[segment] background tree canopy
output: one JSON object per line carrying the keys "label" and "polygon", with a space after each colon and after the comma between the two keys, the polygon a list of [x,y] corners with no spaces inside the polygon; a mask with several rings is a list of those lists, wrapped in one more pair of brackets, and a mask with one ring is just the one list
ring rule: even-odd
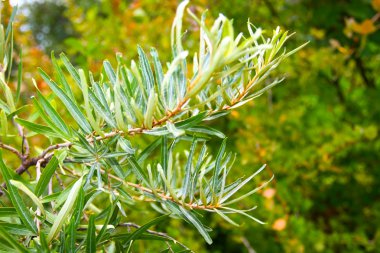
{"label": "background tree canopy", "polygon": [[[380,114],[380,30],[380,0],[358,0],[354,1],[270,0],[196,0],[191,2],[191,8],[197,13],[209,8],[208,15],[215,17],[220,12],[233,19],[236,31],[246,31],[246,19],[250,19],[252,23],[265,29],[278,26],[297,33],[287,47],[294,48],[306,41],[311,42],[279,68],[278,73],[286,73],[286,79],[283,84],[230,115],[214,123],[213,127],[227,132],[232,138],[229,145],[240,155],[233,172],[239,177],[250,173],[241,168],[256,168],[265,163],[271,169],[257,178],[264,180],[275,173],[275,180],[257,196],[238,202],[242,210],[258,203],[258,218],[267,221],[267,225],[253,224],[243,217],[236,217],[237,222],[243,224],[238,228],[230,227],[215,216],[209,216],[215,229],[211,236],[214,241],[212,249],[200,240],[197,234],[179,221],[173,219],[165,231],[198,252],[376,252],[380,245],[380,140],[379,136]],[[74,63],[95,72],[101,69],[103,59],[107,58],[116,66],[115,52],[121,52],[129,59],[138,59],[136,44],[159,47],[162,59],[170,59],[170,27],[179,1],[136,0],[132,1],[68,1],[25,1],[17,18],[16,51],[23,50],[24,79],[25,87],[20,98],[26,101],[34,91],[30,76],[37,78],[36,66],[41,66],[50,74],[52,67],[48,57],[52,49],[58,54],[63,50]],[[184,35],[183,43],[190,49],[194,47],[196,36]],[[189,33],[195,33],[199,27],[190,19],[185,19]],[[46,83],[41,79],[37,79],[37,85],[44,94],[50,92]],[[125,210],[134,220],[142,219],[141,215]],[[142,242],[137,248],[142,252],[146,246]]]}

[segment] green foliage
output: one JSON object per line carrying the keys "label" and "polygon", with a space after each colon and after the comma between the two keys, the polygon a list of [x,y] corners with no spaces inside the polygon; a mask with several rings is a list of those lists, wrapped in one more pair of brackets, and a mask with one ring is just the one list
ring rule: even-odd
{"label": "green foliage", "polygon": [[[257,199],[259,206],[265,206],[257,211],[259,218],[270,213],[267,223],[271,225],[262,230],[251,232],[249,228],[242,227],[235,234],[235,242],[223,244],[219,250],[228,247],[235,248],[239,242],[239,238],[246,237],[257,252],[376,252],[380,242],[378,188],[378,154],[380,145],[378,131],[380,107],[377,102],[379,94],[379,81],[376,76],[379,70],[379,31],[366,29],[371,23],[378,27],[378,11],[369,3],[377,1],[300,1],[296,2],[282,1],[265,1],[272,3],[277,16],[272,15],[266,5],[254,4],[250,7],[256,15],[254,21],[264,27],[278,23],[297,32],[297,39],[308,39],[311,43],[298,54],[288,60],[286,64],[280,66],[279,70],[287,73],[288,87],[278,87],[274,93],[262,97],[231,116],[228,132],[235,133],[230,139],[235,141],[235,146],[242,158],[238,160],[239,166],[253,166],[266,162],[277,178],[263,193],[264,199]],[[231,17],[239,16],[234,8],[227,8],[222,12]],[[225,2],[216,8],[221,9]]]}
{"label": "green foliage", "polygon": [[[119,53],[116,57],[118,66],[113,67],[109,61],[104,60],[102,72],[94,74],[74,66],[62,52],[57,60],[52,52],[52,60],[56,78],[52,78],[41,68],[39,73],[52,92],[50,96],[46,95],[35,85],[37,92],[33,100],[34,109],[25,120],[19,114],[21,109],[16,107],[19,93],[13,94],[5,78],[6,67],[0,76],[5,99],[1,99],[3,140],[18,135],[22,140],[21,151],[2,141],[0,147],[17,155],[21,163],[13,175],[4,162],[5,157],[0,153],[0,167],[5,184],[4,191],[11,201],[2,206],[4,215],[11,214],[5,221],[12,231],[0,230],[6,242],[0,249],[72,252],[77,251],[95,252],[100,250],[123,252],[131,252],[137,240],[157,240],[169,243],[168,251],[178,245],[181,250],[189,251],[187,247],[166,234],[147,230],[169,217],[181,219],[193,226],[209,245],[213,242],[211,235],[201,216],[206,213],[217,213],[227,224],[238,225],[230,216],[236,214],[264,224],[249,213],[257,207],[241,208],[237,203],[262,189],[273,177],[263,184],[252,187],[246,192],[240,191],[264,169],[265,165],[249,176],[233,180],[229,176],[236,158],[227,148],[227,140],[223,133],[205,124],[256,98],[281,81],[267,79],[282,61],[303,46],[287,52],[283,47],[290,35],[277,28],[268,39],[261,30],[248,23],[248,33],[245,37],[242,33],[235,35],[231,20],[221,15],[209,26],[204,13],[200,19],[188,9],[188,15],[199,28],[199,48],[192,58],[182,44],[183,36],[182,23],[188,1],[184,1],[178,6],[171,33],[172,60],[164,65],[159,57],[156,49],[151,49],[149,55],[138,46],[138,62],[133,61],[128,65]],[[164,216],[151,220],[145,220],[142,226],[127,222],[126,209],[148,202],[154,210]],[[44,135],[51,144],[41,150],[29,146],[29,139],[35,134]],[[209,152],[209,141],[214,137],[223,139],[216,156]],[[5,37],[5,49],[12,48],[12,25]],[[18,176],[35,167],[33,179],[25,180]],[[7,62],[11,62],[10,54],[3,54]],[[5,127],[11,120],[15,128]],[[14,218],[12,206],[20,218]],[[264,86],[264,80],[271,80]]]}

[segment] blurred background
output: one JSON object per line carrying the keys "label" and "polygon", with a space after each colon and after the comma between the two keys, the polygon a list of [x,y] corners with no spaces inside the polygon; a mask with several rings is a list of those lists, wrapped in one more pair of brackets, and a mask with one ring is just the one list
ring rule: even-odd
{"label": "blurred background", "polygon": [[[212,236],[215,244],[208,246],[193,228],[175,220],[163,230],[198,252],[379,252],[380,244],[380,75],[380,0],[193,0],[189,7],[199,15],[203,10],[208,9],[208,17],[216,18],[220,12],[233,20],[237,31],[247,32],[246,25],[248,19],[258,27],[262,27],[270,34],[277,26],[296,33],[286,47],[290,49],[310,40],[308,46],[281,65],[276,74],[286,76],[286,80],[281,85],[214,124],[231,138],[229,147],[238,153],[235,173],[236,177],[249,174],[265,163],[270,167],[253,184],[268,179],[273,172],[277,176],[269,186],[250,199],[240,203],[242,209],[257,204],[256,216],[265,221],[266,225],[255,224],[243,217],[233,217],[242,225],[238,228],[227,225],[215,216],[205,216],[213,230]],[[22,98],[26,104],[34,91],[30,78],[36,78],[39,88],[47,93],[51,92],[37,74],[37,66],[51,72],[50,54],[53,49],[56,54],[64,51],[76,65],[94,71],[100,71],[105,58],[115,63],[115,52],[122,52],[127,62],[137,57],[137,43],[146,48],[156,47],[165,61],[170,59],[170,28],[179,0],[160,0],[96,0],[36,1],[19,1],[20,9],[17,17],[15,34],[16,44],[15,57],[17,63],[22,48],[24,75]],[[187,17],[185,21],[188,32],[184,38],[184,45],[191,50],[197,46],[197,25]],[[130,219],[143,224],[143,216],[131,210]],[[8,18],[12,8],[8,2],[3,15]],[[145,246],[141,245],[142,253]]]}

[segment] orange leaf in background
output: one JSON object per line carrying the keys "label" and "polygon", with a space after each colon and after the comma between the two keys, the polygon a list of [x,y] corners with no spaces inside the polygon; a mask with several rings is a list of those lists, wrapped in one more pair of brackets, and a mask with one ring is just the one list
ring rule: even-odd
{"label": "orange leaf in background", "polygon": [[380,12],[380,0],[372,0],[372,7],[378,12]]}
{"label": "orange leaf in background", "polygon": [[239,112],[234,110],[234,111],[231,112],[231,116],[234,118],[239,118],[239,114],[240,116]]}
{"label": "orange leaf in background", "polygon": [[266,149],[262,148],[260,148],[258,154],[260,157],[265,157],[267,153]]}
{"label": "orange leaf in background", "polygon": [[352,26],[354,27],[352,27],[355,32],[360,34],[363,35],[367,35],[372,33],[376,31],[377,29],[372,20],[371,19],[367,19],[362,22],[363,23],[357,24],[357,23]]}
{"label": "orange leaf in background", "polygon": [[329,42],[332,48],[336,49],[341,53],[345,55],[351,55],[353,53],[353,49],[351,49],[341,46],[342,45],[338,41],[334,39],[330,39]]}
{"label": "orange leaf in background", "polygon": [[285,229],[287,225],[287,220],[284,218],[280,218],[276,220],[275,221],[273,225],[272,224],[272,229],[277,231],[281,231]]}
{"label": "orange leaf in background", "polygon": [[276,192],[276,190],[272,188],[267,188],[269,189],[264,190],[263,195],[265,198],[269,199],[273,198]]}

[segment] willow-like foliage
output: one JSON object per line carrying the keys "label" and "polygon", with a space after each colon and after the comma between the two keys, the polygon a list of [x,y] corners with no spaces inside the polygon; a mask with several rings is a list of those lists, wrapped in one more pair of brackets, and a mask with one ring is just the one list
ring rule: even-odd
{"label": "willow-like foliage", "polygon": [[[17,155],[22,163],[15,173],[20,174],[32,168],[36,170],[36,178],[29,181],[21,180],[12,173],[1,157],[0,168],[5,184],[3,190],[10,200],[11,205],[0,207],[0,217],[8,217],[1,221],[0,250],[16,249],[24,252],[32,249],[70,252],[86,250],[91,253],[101,249],[113,249],[128,251],[135,240],[159,240],[178,243],[175,239],[161,233],[149,232],[148,228],[169,217],[183,219],[194,226],[208,243],[212,243],[210,231],[198,216],[202,212],[211,212],[222,217],[227,222],[238,226],[231,218],[232,214],[244,215],[257,222],[263,223],[251,214],[255,207],[245,210],[238,209],[236,203],[260,190],[273,178],[253,189],[240,190],[264,169],[265,165],[247,177],[233,180],[229,178],[236,156],[227,150],[227,137],[221,132],[206,125],[207,122],[221,116],[259,96],[283,80],[277,79],[268,84],[268,77],[284,59],[298,50],[285,51],[284,45],[291,35],[276,28],[270,37],[265,37],[263,31],[249,23],[247,35],[234,33],[232,22],[221,14],[210,27],[205,23],[206,15],[198,18],[189,9],[185,12],[188,1],[184,1],[178,7],[171,31],[172,62],[162,63],[157,50],[152,48],[148,53],[138,46],[138,61],[126,64],[121,54],[117,54],[117,66],[111,66],[110,62],[105,59],[103,72],[94,74],[72,65],[63,52],[57,60],[52,52],[55,77],[50,77],[40,68],[39,73],[52,91],[52,96],[43,95],[38,89],[32,100],[35,111],[30,118],[23,119],[17,115],[24,107],[17,107],[21,80],[20,70],[17,91],[14,95],[8,85],[6,74],[11,64],[13,31],[11,23],[6,31],[1,27],[0,55],[3,60],[0,76],[0,86],[5,98],[0,100],[2,138],[6,140],[14,134],[9,124],[12,120],[24,142],[22,152],[1,141],[0,147]],[[164,215],[141,226],[128,223],[124,210],[138,202],[150,202],[153,210]],[[199,26],[200,37],[199,50],[192,57],[182,44],[183,35],[182,20],[184,15],[189,15]],[[50,139],[52,144],[34,157],[30,156],[29,147],[23,127],[31,134],[40,134]],[[208,140],[219,137],[221,145],[216,155],[209,152]],[[55,186],[54,174],[71,178],[63,181],[63,190]],[[138,228],[132,232],[126,229],[128,226]],[[51,104],[60,104],[59,110]],[[142,145],[138,138],[146,140]]]}

